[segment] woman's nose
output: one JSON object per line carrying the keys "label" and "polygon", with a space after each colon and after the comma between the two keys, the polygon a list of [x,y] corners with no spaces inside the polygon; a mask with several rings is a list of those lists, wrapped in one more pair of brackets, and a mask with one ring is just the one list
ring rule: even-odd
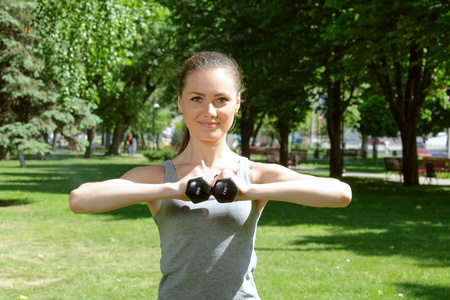
{"label": "woman's nose", "polygon": [[208,103],[206,108],[205,110],[205,114],[209,116],[211,115],[213,116],[217,116],[217,111],[213,104],[214,103]]}

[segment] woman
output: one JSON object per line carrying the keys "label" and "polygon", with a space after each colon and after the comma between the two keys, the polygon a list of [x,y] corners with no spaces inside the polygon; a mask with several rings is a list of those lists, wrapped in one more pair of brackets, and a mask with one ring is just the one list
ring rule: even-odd
{"label": "woman", "polygon": [[[273,164],[254,163],[230,150],[226,143],[226,137],[240,108],[242,87],[240,69],[234,60],[223,54],[215,52],[200,52],[187,60],[181,71],[178,99],[178,110],[184,117],[187,129],[178,156],[162,165],[139,167],[131,170],[118,179],[84,184],[70,194],[70,207],[76,213],[94,213],[103,212],[146,201],[159,229],[162,253],[161,264],[162,277],[159,289],[159,299],[259,299],[253,279],[253,272],[256,266],[254,244],[257,222],[268,200],[282,201],[317,207],[346,207],[351,200],[351,190],[348,185],[335,179],[314,177],[300,174],[282,166]],[[194,205],[185,194],[188,180],[197,177],[204,177],[213,188],[218,179],[232,178],[240,190],[232,203],[219,203],[212,197],[206,201]]]}

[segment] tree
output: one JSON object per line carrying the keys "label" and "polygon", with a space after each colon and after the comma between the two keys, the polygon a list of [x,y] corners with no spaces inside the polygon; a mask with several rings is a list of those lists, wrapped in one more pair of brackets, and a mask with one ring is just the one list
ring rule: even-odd
{"label": "tree", "polygon": [[[54,77],[61,86],[63,95],[74,95],[96,105],[95,114],[99,115],[117,100],[118,89],[123,88],[128,83],[120,84],[121,77],[116,75],[121,73],[124,66],[130,65],[134,55],[131,50],[134,45],[134,39],[139,36],[136,31],[140,24],[144,23],[153,17],[151,9],[156,6],[148,6],[138,1],[122,1],[116,0],[94,1],[50,1],[40,0],[38,4],[38,15],[37,22],[41,31],[46,38],[46,42],[43,47],[43,52],[47,54],[49,64],[59,66],[52,70]],[[87,127],[89,142],[85,155],[86,159],[92,157],[93,149],[93,141],[96,131],[96,126]],[[132,85],[137,83],[130,80]],[[103,96],[107,97],[102,101]]]}
{"label": "tree", "polygon": [[[147,101],[167,75],[167,66],[171,60],[171,56],[169,50],[171,34],[171,29],[166,27],[165,22],[167,11],[163,8],[146,4],[147,5],[137,6],[134,19],[135,35],[131,45],[129,45],[129,51],[134,54],[129,59],[127,64],[122,66],[114,76],[117,81],[117,88],[112,90],[108,98],[114,98],[103,103],[112,103],[102,112],[102,118],[114,127],[113,141],[106,155],[120,155],[121,143],[128,127],[134,123],[140,111],[144,109]],[[160,103],[164,105],[164,100]]]}
{"label": "tree", "polygon": [[359,130],[362,135],[372,135],[374,154],[374,158],[376,158],[376,138],[381,136],[394,137],[398,136],[398,127],[383,98],[378,95],[367,95],[364,101],[358,106],[361,116],[359,123]]}
{"label": "tree", "polygon": [[368,2],[351,2],[353,22],[335,29],[339,34],[336,39],[344,37],[352,43],[346,54],[355,56],[361,66],[367,66],[369,74],[373,76],[368,79],[372,82],[374,87],[378,86],[386,101],[397,123],[402,140],[403,152],[403,170],[405,186],[418,185],[418,167],[416,146],[417,128],[421,112],[426,102],[443,94],[435,91],[441,91],[448,86],[449,76],[448,68],[450,59],[448,51],[450,47],[450,41],[445,33],[450,31],[450,3],[446,1],[409,1],[403,0],[394,2],[382,0]]}
{"label": "tree", "polygon": [[[58,87],[45,75],[44,58],[40,51],[42,39],[37,30],[32,26],[35,9],[34,4],[20,1],[2,1],[0,5],[1,20],[0,63],[1,78],[0,83],[0,95],[1,99],[0,114],[0,153],[3,157],[9,150],[18,149],[22,167],[26,165],[21,152],[26,151],[43,154],[50,151],[50,146],[39,138],[56,129],[60,124],[64,124],[63,129],[70,132],[77,118],[81,120],[87,106],[80,105],[80,99],[76,97],[61,98]],[[81,106],[75,111],[76,105]]]}
{"label": "tree", "polygon": [[308,83],[313,97],[325,100],[320,108],[324,112],[327,123],[327,130],[330,141],[330,176],[335,178],[343,175],[343,158],[341,149],[342,141],[344,111],[358,99],[361,74],[361,68],[356,63],[353,55],[345,53],[350,44],[348,39],[339,35],[336,28],[344,27],[353,22],[348,9],[341,7],[339,1],[312,1],[304,4],[304,17],[309,25],[305,35],[305,53],[306,59],[302,60],[304,69],[310,69],[314,79]]}

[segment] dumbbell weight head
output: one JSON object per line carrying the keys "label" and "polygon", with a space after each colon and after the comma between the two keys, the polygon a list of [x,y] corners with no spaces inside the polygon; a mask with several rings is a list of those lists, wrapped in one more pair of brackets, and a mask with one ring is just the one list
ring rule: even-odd
{"label": "dumbbell weight head", "polygon": [[212,189],[210,184],[205,178],[201,177],[196,177],[198,178],[191,179],[188,181],[185,194],[193,203],[199,203],[208,200],[211,194],[211,189]]}
{"label": "dumbbell weight head", "polygon": [[237,195],[239,190],[237,185],[235,183],[231,178],[228,178],[224,179],[218,179],[212,189],[212,193],[218,202],[222,203],[226,203],[233,202],[235,199]]}

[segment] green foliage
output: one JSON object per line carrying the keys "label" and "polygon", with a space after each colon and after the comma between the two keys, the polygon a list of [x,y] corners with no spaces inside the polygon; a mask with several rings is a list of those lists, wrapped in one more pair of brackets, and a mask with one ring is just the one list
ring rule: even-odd
{"label": "green foliage", "polygon": [[165,149],[163,150],[147,150],[143,152],[143,155],[151,161],[163,161],[172,159],[176,156],[178,152],[174,150],[170,149]]}
{"label": "green foliage", "polygon": [[396,123],[393,117],[384,100],[377,96],[368,96],[363,103],[358,106],[358,108],[361,114],[361,118],[359,124],[359,129],[361,133],[365,135],[369,135],[375,137],[394,137],[398,136],[398,128]]}
{"label": "green foliage", "polygon": [[[157,2],[125,1],[114,0],[100,1],[80,1],[68,2],[63,0],[55,1],[39,0],[38,5],[37,23],[40,31],[46,38],[42,44],[42,50],[47,59],[47,74],[60,84],[63,97],[73,96],[84,99],[89,102],[90,111],[102,119],[104,128],[108,130],[112,127],[123,132],[131,125],[165,73],[159,68],[170,56],[164,55],[170,35],[165,34],[163,20],[168,11]],[[99,122],[84,122],[89,130]],[[114,139],[121,138],[119,133]],[[113,145],[120,145],[116,140]]]}
{"label": "green foliage", "polygon": [[57,127],[56,120],[71,120],[71,114],[60,107],[57,93],[52,86],[47,85],[42,77],[43,67],[43,60],[34,50],[34,45],[39,41],[39,36],[35,34],[31,24],[34,8],[32,3],[17,1],[1,1],[0,6],[0,97],[0,149],[1,154],[14,149],[43,153],[49,150],[49,146],[38,139],[42,132],[52,131]]}
{"label": "green foliage", "polygon": [[58,82],[64,95],[73,95],[99,103],[99,83],[106,91],[110,90],[113,79],[113,72],[122,64],[126,64],[128,59],[132,54],[127,46],[133,41],[134,29],[130,24],[133,20],[132,9],[126,5],[122,5],[113,0],[101,1],[75,1],[68,3],[64,1],[50,1],[40,0],[38,2],[36,23],[41,33],[45,38],[42,44],[42,51],[47,54],[47,60],[49,71]]}
{"label": "green foliage", "polygon": [[438,133],[450,128],[450,104],[447,97],[442,100],[438,98],[433,99],[426,101],[422,110],[421,115],[419,122],[418,129],[418,134],[425,137],[429,134],[437,135]]}

